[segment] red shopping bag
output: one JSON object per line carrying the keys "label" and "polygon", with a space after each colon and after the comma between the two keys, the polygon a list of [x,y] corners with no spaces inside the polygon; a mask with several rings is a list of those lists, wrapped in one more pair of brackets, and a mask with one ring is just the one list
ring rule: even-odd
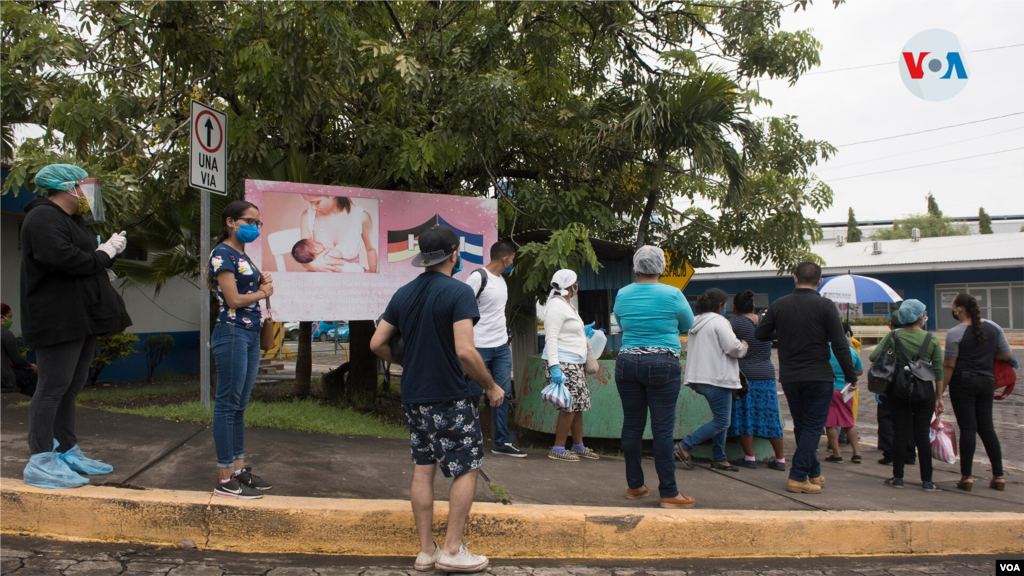
{"label": "red shopping bag", "polygon": [[997,400],[1002,400],[1008,397],[1014,389],[1017,375],[1012,366],[1006,361],[1000,361],[998,360],[994,362],[993,368],[995,379],[995,388],[996,394],[994,398]]}
{"label": "red shopping bag", "polygon": [[932,455],[933,458],[950,464],[955,464],[957,455],[957,447],[956,434],[952,425],[947,423],[940,417],[933,416],[930,432],[930,440]]}

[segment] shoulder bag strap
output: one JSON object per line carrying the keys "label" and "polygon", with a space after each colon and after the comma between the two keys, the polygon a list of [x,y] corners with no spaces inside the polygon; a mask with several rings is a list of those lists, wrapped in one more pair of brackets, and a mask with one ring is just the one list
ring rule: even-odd
{"label": "shoulder bag strap", "polygon": [[484,290],[487,284],[488,280],[487,273],[484,268],[478,268],[473,272],[479,274],[481,281],[480,287],[476,293],[476,299],[479,300],[480,296]]}
{"label": "shoulder bag strap", "polygon": [[903,355],[906,359],[909,364],[914,358],[907,350],[903,344],[898,337],[897,330],[892,333],[896,347]]}
{"label": "shoulder bag strap", "polygon": [[919,360],[922,356],[926,354],[930,343],[932,338],[932,334],[930,332],[926,332],[926,336],[917,354],[914,358],[915,361]]}

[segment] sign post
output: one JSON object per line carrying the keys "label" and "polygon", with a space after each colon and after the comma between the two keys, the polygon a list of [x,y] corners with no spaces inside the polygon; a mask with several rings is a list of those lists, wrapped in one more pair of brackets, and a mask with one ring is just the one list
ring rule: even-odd
{"label": "sign post", "polygon": [[[227,126],[227,116],[223,113],[192,99],[191,110],[190,185],[200,189],[201,199],[201,226],[200,271],[210,252],[210,192],[226,195],[227,174],[225,137]],[[206,290],[200,289],[200,381],[201,405],[204,410],[210,410],[210,320],[209,295]],[[200,278],[201,285],[205,279]]]}

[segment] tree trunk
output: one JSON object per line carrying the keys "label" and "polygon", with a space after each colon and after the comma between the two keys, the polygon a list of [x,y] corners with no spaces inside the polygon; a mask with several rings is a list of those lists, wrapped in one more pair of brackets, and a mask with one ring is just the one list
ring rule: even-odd
{"label": "tree trunk", "polygon": [[298,343],[298,349],[296,359],[296,376],[293,388],[293,395],[300,397],[308,397],[310,393],[311,374],[312,366],[312,322],[300,322],[299,326]]}
{"label": "tree trunk", "polygon": [[657,164],[653,169],[650,179],[650,186],[645,207],[638,225],[638,231],[635,245],[635,249],[638,249],[646,244],[651,220],[654,208],[660,194],[660,190],[665,170],[665,159],[660,156]]}
{"label": "tree trunk", "polygon": [[354,407],[361,410],[367,410],[374,407],[378,390],[377,359],[370,349],[370,342],[375,330],[374,321],[352,321],[348,324],[350,329],[349,344],[349,359],[350,365],[346,385],[346,393],[348,402]]}

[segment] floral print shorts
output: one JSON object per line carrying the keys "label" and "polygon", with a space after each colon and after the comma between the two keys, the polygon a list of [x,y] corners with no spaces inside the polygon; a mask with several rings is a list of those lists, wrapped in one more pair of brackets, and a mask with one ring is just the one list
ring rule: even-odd
{"label": "floral print shorts", "polygon": [[454,401],[430,404],[403,404],[403,413],[410,432],[410,445],[413,463],[417,465],[429,465],[437,463],[445,477],[452,478],[482,467],[483,443],[478,410],[470,399]]}

